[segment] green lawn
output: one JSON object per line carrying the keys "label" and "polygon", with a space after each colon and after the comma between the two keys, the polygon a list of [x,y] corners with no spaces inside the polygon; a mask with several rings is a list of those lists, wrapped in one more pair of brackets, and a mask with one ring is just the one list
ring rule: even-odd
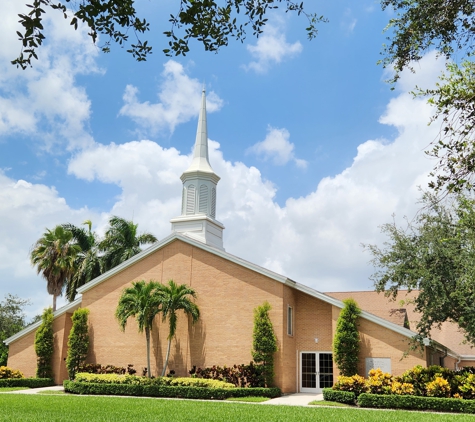
{"label": "green lawn", "polygon": [[310,404],[308,405],[320,406],[339,407],[353,407],[349,405],[337,402],[327,401],[313,401],[307,404]]}
{"label": "green lawn", "polygon": [[248,396],[246,397],[231,397],[226,399],[226,401],[243,402],[248,402],[257,403],[264,402],[270,400],[269,398],[265,397],[258,397],[252,396]]}
{"label": "green lawn", "polygon": [[180,421],[187,422],[200,421],[251,421],[255,422],[266,421],[298,422],[305,421],[325,421],[351,422],[360,420],[365,422],[406,421],[410,422],[465,421],[475,422],[475,416],[467,415],[454,415],[397,411],[386,411],[340,408],[325,408],[321,407],[309,408],[300,407],[221,402],[189,401],[184,400],[117,397],[94,397],[62,395],[64,396],[0,394],[0,421],[20,421],[25,422],[34,421],[57,422],[72,421],[76,422],[107,421]]}

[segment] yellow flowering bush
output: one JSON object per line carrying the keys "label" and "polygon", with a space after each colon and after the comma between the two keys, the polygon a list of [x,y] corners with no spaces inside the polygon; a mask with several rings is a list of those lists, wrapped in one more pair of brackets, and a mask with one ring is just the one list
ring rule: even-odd
{"label": "yellow flowering bush", "polygon": [[23,378],[24,377],[22,373],[18,370],[16,370],[6,366],[0,366],[0,379],[2,379]]}
{"label": "yellow flowering bush", "polygon": [[414,395],[415,392],[414,387],[411,383],[402,383],[398,381],[393,381],[391,385],[391,394],[402,395]]}
{"label": "yellow flowering bush", "polygon": [[449,397],[451,388],[449,382],[441,376],[437,376],[434,380],[430,382],[426,385],[427,396],[432,397]]}
{"label": "yellow flowering bush", "polygon": [[459,384],[458,388],[463,398],[468,399],[475,399],[475,374],[465,374],[463,375],[458,375],[456,378]]}
{"label": "yellow flowering bush", "polygon": [[90,383],[113,384],[142,385],[159,385],[182,386],[187,386],[211,388],[235,388],[235,385],[227,382],[217,380],[198,378],[191,378],[187,377],[179,378],[165,377],[151,378],[125,374],[103,374],[77,373],[74,381]]}
{"label": "yellow flowering bush", "polygon": [[338,376],[337,381],[333,388],[333,389],[341,391],[345,391],[354,392],[356,396],[362,393],[367,392],[367,388],[365,378],[358,375],[354,375],[350,377],[344,376]]}
{"label": "yellow flowering bush", "polygon": [[374,394],[385,394],[390,391],[393,378],[389,373],[385,373],[379,368],[377,369],[372,369],[369,371],[368,378],[366,381],[367,392]]}

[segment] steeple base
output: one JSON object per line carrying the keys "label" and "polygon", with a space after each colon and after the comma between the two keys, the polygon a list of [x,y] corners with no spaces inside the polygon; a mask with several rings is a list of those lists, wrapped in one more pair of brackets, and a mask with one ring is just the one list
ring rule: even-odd
{"label": "steeple base", "polygon": [[169,221],[172,223],[172,231],[186,235],[194,239],[219,249],[224,250],[223,243],[223,233],[224,225],[204,214],[202,215],[186,215],[175,218]]}

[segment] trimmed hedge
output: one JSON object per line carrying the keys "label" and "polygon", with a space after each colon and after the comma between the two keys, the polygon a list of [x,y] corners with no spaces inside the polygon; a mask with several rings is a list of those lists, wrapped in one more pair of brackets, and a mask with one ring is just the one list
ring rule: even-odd
{"label": "trimmed hedge", "polygon": [[450,398],[443,398],[427,397],[403,395],[380,395],[364,393],[358,397],[358,406],[368,408],[381,408],[402,409],[423,410],[427,410],[447,412],[470,413],[475,413],[475,401]]}
{"label": "trimmed hedge", "polygon": [[342,403],[346,404],[355,405],[356,401],[356,396],[353,392],[333,390],[332,388],[324,388],[323,391],[323,396],[325,401],[329,401]]}
{"label": "trimmed hedge", "polygon": [[55,385],[53,379],[45,378],[15,378],[13,379],[0,379],[0,387],[24,387],[35,388],[46,387]]}
{"label": "trimmed hedge", "polygon": [[169,377],[163,377],[151,378],[125,374],[103,374],[77,373],[75,379],[76,381],[81,382],[98,383],[102,384],[153,385],[187,386],[209,388],[236,388],[233,384],[210,379],[183,377],[179,378]]}
{"label": "trimmed hedge", "polygon": [[182,386],[152,385],[112,384],[104,384],[85,382],[71,381],[65,380],[63,384],[66,392],[77,394],[100,395],[117,395],[179,398],[223,400],[230,397],[262,396],[271,398],[280,396],[282,392],[277,388],[234,388],[230,389],[224,388],[213,388]]}

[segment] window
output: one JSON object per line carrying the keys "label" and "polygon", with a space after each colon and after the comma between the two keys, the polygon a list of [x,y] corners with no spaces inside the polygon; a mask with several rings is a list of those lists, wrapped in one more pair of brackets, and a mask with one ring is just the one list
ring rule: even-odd
{"label": "window", "polygon": [[293,336],[293,308],[290,306],[288,306],[287,315],[287,333],[289,336]]}

